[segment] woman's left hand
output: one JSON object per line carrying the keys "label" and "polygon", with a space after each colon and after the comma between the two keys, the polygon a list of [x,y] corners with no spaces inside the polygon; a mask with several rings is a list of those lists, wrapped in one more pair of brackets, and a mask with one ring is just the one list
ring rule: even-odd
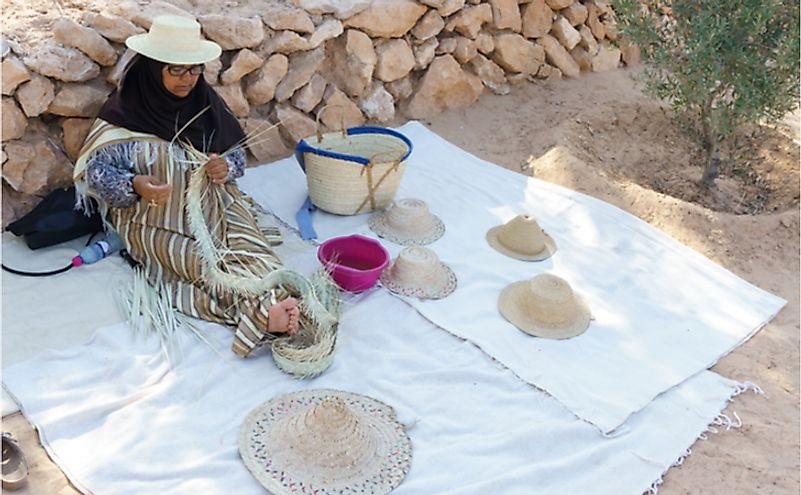
{"label": "woman's left hand", "polygon": [[228,164],[225,159],[217,154],[213,153],[209,156],[209,161],[205,164],[206,171],[210,179],[217,184],[222,184],[226,182],[229,172]]}

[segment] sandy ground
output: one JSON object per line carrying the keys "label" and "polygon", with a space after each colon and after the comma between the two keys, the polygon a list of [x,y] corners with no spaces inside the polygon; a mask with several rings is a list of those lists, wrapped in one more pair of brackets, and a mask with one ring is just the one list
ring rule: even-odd
{"label": "sandy ground", "polygon": [[[644,97],[630,70],[610,73],[584,76],[578,80],[528,83],[515,87],[508,96],[485,95],[470,109],[448,112],[425,122],[434,131],[467,151],[507,168],[548,180],[603,199],[645,220],[752,283],[788,300],[788,304],[761,333],[720,361],[713,370],[725,376],[758,384],[766,393],[761,396],[747,393],[736,398],[726,413],[736,412],[744,427],[709,435],[708,440],[698,440],[684,463],[668,471],[660,494],[797,494],[799,490],[799,173],[798,114],[793,115],[785,125],[745,135],[726,154],[717,188],[710,192],[695,184],[701,173],[699,149],[673,126],[664,107]],[[75,492],[42,452],[30,427],[20,414],[3,418],[3,429],[16,433],[29,457],[34,471],[29,489],[18,493],[67,495]]]}

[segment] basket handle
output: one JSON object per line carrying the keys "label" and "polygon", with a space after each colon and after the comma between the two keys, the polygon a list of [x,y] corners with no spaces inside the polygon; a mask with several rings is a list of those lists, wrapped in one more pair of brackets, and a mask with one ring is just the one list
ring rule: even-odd
{"label": "basket handle", "polygon": [[372,169],[374,164],[378,163],[376,158],[389,153],[394,152],[398,150],[387,150],[375,153],[370,159],[370,163],[362,168],[360,174],[367,173],[367,182],[368,190],[367,195],[353,214],[358,214],[367,203],[369,201],[371,206],[371,210],[375,210],[376,206],[375,193],[379,188],[383,182],[392,172],[396,172],[402,160],[404,152],[400,156],[392,161],[392,166],[387,169],[374,186],[373,183]]}
{"label": "basket handle", "polygon": [[[326,104],[317,112],[316,119],[316,134],[318,141],[318,143],[322,142],[323,136],[321,130],[320,131],[321,124],[320,120],[325,110],[332,108],[344,108],[344,104]],[[341,117],[340,124],[340,128],[343,138],[347,136],[344,120],[344,112],[339,116]]]}

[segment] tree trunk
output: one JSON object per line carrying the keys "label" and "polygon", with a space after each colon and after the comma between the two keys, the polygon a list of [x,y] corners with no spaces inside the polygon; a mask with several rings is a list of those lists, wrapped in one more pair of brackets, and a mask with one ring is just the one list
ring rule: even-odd
{"label": "tree trunk", "polygon": [[702,109],[701,116],[704,136],[704,147],[707,152],[708,159],[706,168],[703,173],[701,181],[704,186],[711,190],[715,185],[715,180],[718,176],[718,168],[720,160],[719,152],[713,129],[710,121],[711,117],[711,110],[712,98],[710,97],[707,108]]}

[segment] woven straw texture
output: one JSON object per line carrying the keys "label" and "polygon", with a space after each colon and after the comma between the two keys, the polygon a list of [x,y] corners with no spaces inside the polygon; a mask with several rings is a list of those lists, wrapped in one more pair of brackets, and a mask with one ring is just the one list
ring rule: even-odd
{"label": "woven straw texture", "polygon": [[549,274],[540,274],[531,279],[512,283],[503,289],[499,297],[498,305],[501,315],[522,331],[534,336],[553,339],[564,339],[580,335],[588,328],[591,318],[591,312],[585,302],[575,295],[569,284],[559,277]]}
{"label": "woven straw texture", "polygon": [[452,269],[440,261],[433,251],[424,247],[407,247],[400,252],[398,256],[381,275],[380,280],[383,286],[392,292],[401,295],[423,299],[441,299],[448,296],[456,289],[457,281],[455,274]]}
{"label": "woven straw texture", "polygon": [[379,236],[395,243],[406,246],[420,246],[429,244],[442,237],[445,231],[445,226],[441,219],[431,213],[426,203],[422,200],[410,198],[398,199],[385,211],[374,214],[368,220],[369,228]]}
{"label": "woven straw texture", "polygon": [[240,455],[253,476],[274,495],[295,494],[387,494],[402,482],[410,467],[412,455],[411,442],[402,424],[397,421],[393,408],[377,400],[358,394],[328,389],[315,389],[296,392],[278,396],[258,406],[247,416],[240,429],[238,441]]}
{"label": "woven straw texture", "polygon": [[344,135],[340,132],[330,132],[322,135],[320,140],[317,136],[306,137],[306,142],[316,149],[370,159],[370,165],[363,165],[353,161],[335,158],[312,152],[304,152],[304,157],[308,189],[311,201],[318,207],[328,212],[343,215],[350,215],[383,209],[393,200],[405,169],[406,161],[402,159],[410,149],[403,140],[389,134],[371,133]]}
{"label": "woven straw texture", "polygon": [[486,239],[492,247],[506,256],[525,261],[541,261],[550,257],[557,249],[555,241],[541,229],[539,225],[531,215],[519,215],[502,225],[491,228],[486,235]]}

